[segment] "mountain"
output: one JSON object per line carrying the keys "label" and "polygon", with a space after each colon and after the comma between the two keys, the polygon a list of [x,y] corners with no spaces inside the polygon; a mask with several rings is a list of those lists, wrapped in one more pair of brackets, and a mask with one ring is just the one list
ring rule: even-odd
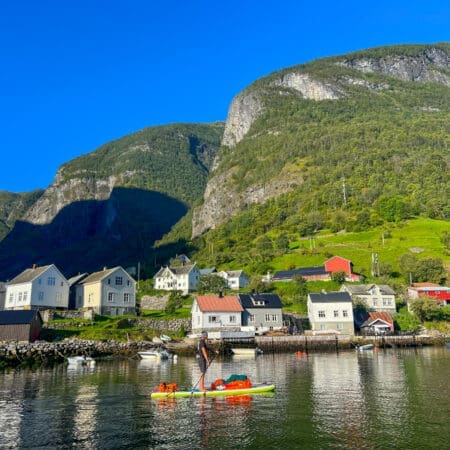
{"label": "mountain", "polygon": [[[450,189],[448,176],[450,161],[450,44],[406,45],[376,48],[319,60],[279,71],[256,81],[235,97],[230,107],[222,143],[206,186],[203,203],[194,210],[192,224],[192,238],[233,220],[248,240],[262,234],[275,226],[284,231],[303,228],[308,232],[328,226],[333,229],[353,229],[359,224],[367,225],[419,215],[446,220],[450,218]],[[255,205],[267,206],[256,212]],[[266,211],[271,200],[271,212]]]}
{"label": "mountain", "polygon": [[12,194],[4,193],[0,203],[5,211],[5,223],[14,225],[10,232],[0,243],[0,277],[7,279],[33,264],[55,263],[67,276],[118,264],[133,265],[148,258],[155,240],[159,239],[173,227],[203,193],[208,173],[223,135],[224,123],[207,124],[179,124],[147,128],[104,145],[95,151],[84,155],[63,165],[59,170],[52,185],[43,192],[16,197]]}

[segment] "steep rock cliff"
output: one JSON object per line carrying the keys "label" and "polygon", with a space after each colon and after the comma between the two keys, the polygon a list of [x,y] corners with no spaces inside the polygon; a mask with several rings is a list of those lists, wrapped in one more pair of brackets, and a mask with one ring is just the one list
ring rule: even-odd
{"label": "steep rock cliff", "polygon": [[[433,46],[404,46],[376,49],[330,58],[284,70],[259,80],[237,95],[232,103],[225,127],[223,145],[214,164],[214,170],[208,181],[203,198],[203,204],[194,210],[192,224],[192,237],[198,236],[207,230],[215,228],[251,203],[262,203],[302,184],[302,173],[290,174],[283,161],[279,161],[273,153],[277,147],[276,136],[288,132],[283,123],[275,119],[278,109],[289,108],[288,104],[298,104],[296,97],[312,102],[338,102],[353,95],[364,96],[364,89],[368,94],[388,92],[391,97],[403,89],[395,80],[416,83],[434,83],[450,87],[450,47],[446,44]],[[255,174],[260,166],[267,165],[270,159],[279,172],[268,179],[259,179]],[[428,104],[418,104],[415,108],[425,111],[440,111],[439,107]],[[243,173],[239,166],[244,161],[246,152],[255,165],[247,164],[247,172]],[[248,153],[248,148],[256,146],[260,141],[262,149],[258,156]],[[293,121],[289,128],[296,129],[300,126]],[[256,126],[264,119],[264,126]],[[315,115],[312,105],[310,115]],[[241,182],[242,178],[253,181]]]}

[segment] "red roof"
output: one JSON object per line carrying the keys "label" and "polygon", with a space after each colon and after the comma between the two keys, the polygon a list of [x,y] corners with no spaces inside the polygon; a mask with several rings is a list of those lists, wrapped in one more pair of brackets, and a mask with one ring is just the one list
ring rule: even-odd
{"label": "red roof", "polygon": [[384,321],[388,323],[393,326],[393,321],[392,317],[389,313],[385,312],[381,312],[373,311],[374,312],[370,312],[367,321],[372,322],[379,319]]}
{"label": "red roof", "polygon": [[237,297],[233,295],[220,297],[216,295],[201,295],[196,297],[199,308],[202,312],[242,312],[243,309]]}
{"label": "red roof", "polygon": [[430,287],[440,287],[442,286],[436,283],[426,282],[418,282],[416,283],[412,283],[412,287],[417,288],[423,287],[421,288]]}

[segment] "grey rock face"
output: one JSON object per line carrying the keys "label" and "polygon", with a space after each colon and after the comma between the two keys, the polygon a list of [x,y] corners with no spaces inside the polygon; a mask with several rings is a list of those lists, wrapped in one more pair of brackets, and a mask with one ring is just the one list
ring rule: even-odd
{"label": "grey rock face", "polygon": [[378,59],[357,58],[344,60],[338,64],[364,72],[378,72],[401,79],[405,81],[426,82],[434,82],[450,86],[450,77],[437,69],[446,69],[450,68],[450,56],[446,51],[436,48],[431,48],[424,51],[423,54],[417,57],[395,56],[395,55]]}
{"label": "grey rock face", "polygon": [[[81,173],[79,178],[74,178],[69,180],[63,181],[62,168],[58,172],[53,183],[49,187],[41,197],[25,214],[24,219],[30,223],[43,225],[49,223],[53,220],[60,210],[74,202],[86,200],[107,200],[110,196],[111,192],[117,181],[117,177],[111,176],[107,179],[82,178]],[[125,178],[128,175],[124,174]]]}
{"label": "grey rock face", "polygon": [[301,94],[304,98],[317,101],[324,100],[332,100],[340,98],[342,94],[339,89],[331,84],[327,84],[314,80],[309,76],[311,75],[292,72],[284,75],[281,78],[274,82],[274,85],[286,87],[293,89]]}
{"label": "grey rock face", "polygon": [[233,146],[240,142],[245,135],[249,130],[252,124],[257,118],[263,110],[263,105],[255,92],[243,92],[234,98],[230,107],[225,127],[222,145]]}

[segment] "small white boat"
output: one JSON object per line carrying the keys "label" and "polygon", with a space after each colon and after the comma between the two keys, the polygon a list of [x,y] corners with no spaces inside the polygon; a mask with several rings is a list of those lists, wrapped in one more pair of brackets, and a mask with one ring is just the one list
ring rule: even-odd
{"label": "small white boat", "polygon": [[68,357],[67,360],[69,365],[74,366],[94,366],[96,362],[94,358],[85,356],[74,356],[72,357]]}
{"label": "small white boat", "polygon": [[234,356],[240,356],[253,357],[263,353],[262,349],[256,348],[233,348],[235,347],[231,348],[231,349]]}
{"label": "small white boat", "polygon": [[171,355],[167,350],[164,349],[160,350],[150,350],[142,351],[138,352],[138,355],[143,359],[164,360],[171,358]]}
{"label": "small white boat", "polygon": [[356,350],[359,351],[364,351],[373,350],[375,346],[373,345],[375,344],[368,344],[364,345],[360,345],[356,346]]}
{"label": "small white boat", "polygon": [[161,334],[160,336],[160,340],[165,343],[171,341],[171,337],[164,334]]}

